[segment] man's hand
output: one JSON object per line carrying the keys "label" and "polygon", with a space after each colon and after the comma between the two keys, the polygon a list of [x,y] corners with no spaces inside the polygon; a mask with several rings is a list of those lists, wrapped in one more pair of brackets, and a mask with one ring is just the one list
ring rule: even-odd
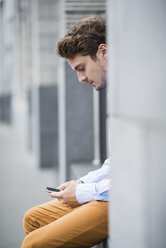
{"label": "man's hand", "polygon": [[80,182],[81,184],[81,181],[73,180],[68,182],[67,182],[63,184],[58,187],[61,191],[59,192],[50,193],[49,195],[53,198],[57,198],[60,202],[67,205],[71,207],[75,207],[80,205],[77,200],[76,197],[76,187]]}

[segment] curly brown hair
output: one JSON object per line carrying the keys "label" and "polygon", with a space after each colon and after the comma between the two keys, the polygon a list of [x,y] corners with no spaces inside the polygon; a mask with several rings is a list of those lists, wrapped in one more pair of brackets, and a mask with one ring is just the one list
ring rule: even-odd
{"label": "curly brown hair", "polygon": [[103,43],[106,44],[106,23],[104,19],[100,17],[89,17],[87,18],[82,19],[77,23],[76,23],[70,31],[57,43],[56,50],[57,54],[58,54],[62,57],[67,59],[71,59],[75,57],[76,54],[80,54],[84,56],[89,55],[92,59],[96,60],[96,55],[98,48],[99,45]]}

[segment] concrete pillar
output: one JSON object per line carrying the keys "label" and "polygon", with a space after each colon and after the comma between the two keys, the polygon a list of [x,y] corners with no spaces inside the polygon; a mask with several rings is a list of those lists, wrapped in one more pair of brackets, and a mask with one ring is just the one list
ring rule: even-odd
{"label": "concrete pillar", "polygon": [[[3,89],[3,58],[4,60],[3,56],[4,58],[3,54],[4,50],[3,52],[3,35],[0,35],[0,121],[4,120],[3,119],[3,103],[2,99]],[[2,34],[3,32],[3,16],[2,18],[3,14],[3,2],[0,2],[0,29]]]}
{"label": "concrete pillar", "polygon": [[165,13],[166,9],[166,2],[161,0],[143,1],[129,1],[114,0],[107,2],[108,8],[108,38],[110,49],[108,76],[110,95],[109,119],[111,132],[111,149],[110,149],[112,168],[112,182],[110,213],[110,227],[111,247],[116,248],[128,248],[132,247],[139,248],[164,248],[166,243],[166,238],[165,234],[166,224],[165,216],[166,202],[165,198],[166,192],[165,174],[166,154],[165,156],[166,142],[166,97],[165,99],[166,86],[165,82],[166,78],[165,70],[166,62],[166,31],[165,27],[166,17]]}
{"label": "concrete pillar", "polygon": [[[4,58],[3,51],[4,53],[3,48],[3,35],[0,35],[0,95],[2,94],[3,90],[3,62]],[[0,2],[0,28],[2,34],[3,32],[3,2]],[[1,114],[1,109],[0,112]]]}
{"label": "concrete pillar", "polygon": [[93,101],[92,88],[87,85],[79,84],[76,73],[75,74],[66,62],[66,121],[66,153],[68,166],[69,165],[76,162],[79,163],[92,162],[94,154],[93,153],[93,145],[94,147],[93,140]]}
{"label": "concrete pillar", "polygon": [[12,79],[13,53],[13,31],[12,26],[13,28],[13,23],[12,21],[14,17],[13,14],[13,5],[14,5],[12,1],[6,0],[8,1],[0,1],[0,17],[1,34],[0,43],[0,56],[1,54],[0,65],[1,69],[0,74],[1,74],[0,79],[0,120],[6,123],[10,124],[12,121],[12,106],[11,102],[12,98],[12,83],[13,83]]}
{"label": "concrete pillar", "polygon": [[26,147],[28,141],[28,110],[27,93],[27,89],[31,86],[32,80],[30,73],[32,65],[31,46],[31,21],[30,4],[30,0],[20,0],[22,1],[15,0],[14,5],[13,14],[14,12],[13,27],[14,32],[13,37],[13,56],[14,60],[13,67],[13,75],[12,96],[12,100],[13,124],[18,133],[22,139]]}
{"label": "concrete pillar", "polygon": [[30,128],[31,132],[30,136],[32,137],[30,146],[36,155],[38,163],[41,167],[53,166],[58,164],[58,132],[57,109],[57,72],[58,74],[57,65],[57,58],[54,51],[56,43],[58,38],[59,30],[59,0],[51,1],[44,1],[34,0],[31,6],[32,10],[32,81],[32,86],[29,92],[29,99],[33,102],[29,103],[30,109],[30,122],[31,126]]}

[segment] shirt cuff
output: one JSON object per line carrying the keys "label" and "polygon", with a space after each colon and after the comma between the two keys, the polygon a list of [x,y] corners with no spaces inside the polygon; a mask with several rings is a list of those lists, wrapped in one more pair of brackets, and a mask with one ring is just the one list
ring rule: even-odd
{"label": "shirt cuff", "polygon": [[85,184],[78,184],[76,188],[76,195],[77,201],[81,204],[91,201],[96,200],[96,184],[94,183],[89,183]]}

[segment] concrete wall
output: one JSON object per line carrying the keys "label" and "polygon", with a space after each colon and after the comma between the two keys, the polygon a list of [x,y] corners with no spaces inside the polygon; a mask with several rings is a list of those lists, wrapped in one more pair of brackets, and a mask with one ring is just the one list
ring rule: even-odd
{"label": "concrete wall", "polygon": [[110,153],[112,160],[112,174],[113,184],[111,192],[110,217],[110,225],[111,247],[116,248],[128,248],[132,247],[139,248],[164,248],[166,243],[166,238],[165,234],[166,226],[166,220],[165,216],[166,202],[165,198],[166,192],[165,173],[166,175],[166,157],[165,153],[166,145],[166,97],[165,99],[166,86],[165,82],[166,78],[165,70],[166,62],[166,31],[165,27],[166,17],[165,13],[166,9],[166,2],[161,0],[157,1],[153,0],[149,1],[129,1],[114,0],[107,2],[108,6],[108,33],[110,49],[109,66],[108,74],[110,97],[109,118],[111,133],[110,141],[111,145]]}

